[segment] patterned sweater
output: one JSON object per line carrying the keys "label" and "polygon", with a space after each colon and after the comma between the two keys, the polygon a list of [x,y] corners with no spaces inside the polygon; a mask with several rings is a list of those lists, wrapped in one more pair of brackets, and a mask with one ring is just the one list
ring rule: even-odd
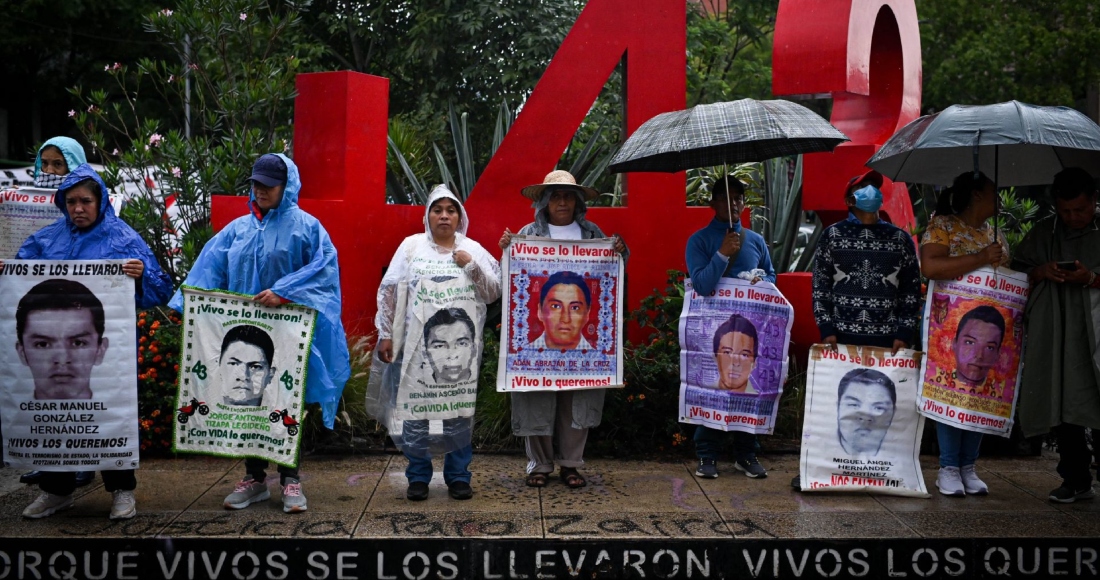
{"label": "patterned sweater", "polygon": [[850,214],[849,218],[825,229],[816,249],[813,272],[813,304],[814,314],[822,338],[837,335],[839,340],[861,345],[890,346],[895,338],[912,345],[919,320],[920,292],[919,266],[912,238],[903,230],[882,220],[875,224],[865,225]]}

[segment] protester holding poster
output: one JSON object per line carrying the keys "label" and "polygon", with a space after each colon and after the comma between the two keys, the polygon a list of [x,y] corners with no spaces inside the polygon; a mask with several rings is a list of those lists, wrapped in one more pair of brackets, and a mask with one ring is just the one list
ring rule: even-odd
{"label": "protester holding poster", "polygon": [[[13,258],[25,239],[32,233],[53,222],[62,214],[53,203],[53,195],[36,195],[29,193],[22,195],[23,191],[3,192],[3,198],[0,202],[0,259]],[[84,149],[78,142],[68,137],[58,136],[48,140],[40,147],[35,160],[34,189],[56,189],[71,170],[87,162]],[[39,484],[42,472],[35,469],[20,476],[20,483]],[[77,487],[88,485],[94,478],[94,471],[77,472]]]}
{"label": "protester holding poster", "polygon": [[1056,174],[1052,188],[1056,215],[1036,223],[1018,247],[1014,266],[1029,275],[1032,286],[1025,315],[1027,343],[1019,403],[1019,415],[1024,436],[1042,435],[1054,428],[1060,458],[1057,471],[1064,481],[1048,495],[1051,502],[1068,503],[1094,497],[1090,464],[1092,460],[1085,429],[1092,428],[1094,447],[1100,423],[1100,352],[1095,337],[1100,325],[1100,221],[1097,216],[1097,187],[1091,176],[1082,168],[1068,168]]}
{"label": "protester holding poster", "polygon": [[[706,227],[693,234],[687,242],[686,261],[694,291],[705,297],[715,291],[721,278],[743,279],[753,283],[760,281],[775,282],[775,274],[766,243],[761,235],[742,227],[739,220],[744,207],[744,185],[731,175],[717,178],[712,188],[710,206],[715,216]],[[718,478],[717,459],[725,431],[699,425],[693,435],[699,462],[696,475],[708,479]],[[767,473],[756,457],[756,436],[751,432],[735,430],[733,434],[735,453],[734,468],[752,478],[766,477]]]}
{"label": "protester holding poster", "polygon": [[[290,303],[300,304],[316,310],[317,317],[309,352],[305,403],[320,403],[324,425],[331,430],[344,386],[350,375],[350,357],[341,318],[341,298],[337,252],[327,232],[316,218],[300,209],[297,203],[302,185],[296,165],[283,154],[266,154],[257,159],[251,174],[252,192],[247,204],[250,214],[235,219],[206,243],[183,285],[210,290],[223,290],[248,296],[268,308]],[[225,509],[243,509],[252,503],[269,499],[270,493],[265,482],[268,460],[248,457],[245,461],[246,474],[224,501]],[[307,501],[302,492],[296,458],[293,466],[279,464],[284,512],[295,513],[307,510]],[[169,305],[174,309],[183,312],[183,296],[178,290]]]}
{"label": "protester holding poster", "polygon": [[[921,272],[927,279],[942,281],[954,280],[984,266],[1007,266],[1009,262],[1008,248],[1003,236],[994,230],[987,221],[995,214],[997,193],[994,183],[982,173],[966,172],[955,178],[952,187],[940,193],[934,215],[921,240]],[[940,469],[936,485],[942,494],[953,496],[988,494],[988,487],[976,474],[975,465],[983,433],[936,421],[937,435],[940,451]],[[978,348],[999,348],[1006,325],[997,325],[992,317],[978,319],[959,330],[977,333],[958,337],[958,344],[975,346],[980,341]],[[961,380],[976,383],[984,382],[989,365],[982,360],[975,349],[960,347],[961,359],[955,363],[963,365]],[[964,362],[972,359],[973,363],[968,365]]]}
{"label": "protester holding poster", "polygon": [[[77,167],[65,177],[54,197],[54,203],[65,215],[28,238],[17,254],[17,259],[34,260],[66,260],[126,259],[120,270],[136,282],[135,302],[139,307],[148,308],[164,303],[171,294],[171,281],[141,237],[116,215],[110,203],[106,186],[98,174],[86,164]],[[43,493],[22,513],[26,518],[41,518],[72,506],[76,480],[75,472],[44,472],[38,484]],[[105,489],[113,494],[112,519],[132,518],[137,512],[133,491],[137,485],[133,469],[102,471]],[[138,420],[135,400],[132,420],[135,427]],[[136,367],[132,380],[136,391]],[[130,354],[136,362],[136,350]],[[98,329],[100,322],[93,325]]]}
{"label": "protester holding poster", "polygon": [[[583,454],[589,429],[600,424],[606,389],[564,390],[554,392],[512,392],[512,426],[514,435],[524,437],[528,459],[526,485],[533,487],[545,487],[557,461],[561,479],[570,488],[584,487],[587,481],[577,470],[584,465]],[[585,218],[587,211],[586,201],[598,197],[598,192],[590,187],[577,185],[574,176],[567,171],[557,170],[546,175],[544,182],[523,188],[521,194],[533,201],[535,221],[521,228],[517,234],[561,240],[586,240],[607,238],[600,228]],[[591,290],[581,275],[572,271],[555,272],[542,285],[536,312],[545,331],[527,346],[534,349],[567,350],[579,348],[582,344],[591,349],[594,345],[583,336],[582,329],[593,309]],[[616,235],[612,237],[614,250],[626,259],[630,253],[623,239]],[[507,251],[513,235],[507,228],[498,243],[502,251]],[[558,450],[554,449],[554,435],[558,438]]]}
{"label": "protester holding poster", "polygon": [[426,232],[406,237],[396,251],[378,289],[375,324],[378,330],[377,363],[372,369],[368,391],[368,410],[388,429],[390,437],[407,458],[407,499],[415,501],[427,499],[433,471],[431,455],[445,452],[444,477],[451,498],[459,500],[471,499],[472,430],[487,304],[500,297],[500,268],[498,262],[478,243],[465,236],[470,221],[458,198],[442,184],[430,193],[423,223]]}

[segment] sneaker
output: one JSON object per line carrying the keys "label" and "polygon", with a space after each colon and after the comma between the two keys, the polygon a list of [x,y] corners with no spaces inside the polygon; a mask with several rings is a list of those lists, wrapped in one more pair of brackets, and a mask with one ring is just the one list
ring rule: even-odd
{"label": "sneaker", "polygon": [[466,500],[472,498],[473,494],[472,487],[468,482],[461,481],[457,481],[449,485],[449,494],[452,499],[459,500]]}
{"label": "sneaker", "polygon": [[734,464],[735,469],[744,473],[747,477],[754,478],[767,478],[767,473],[764,467],[758,462],[757,458],[753,455],[746,459],[738,459]]}
{"label": "sneaker", "polygon": [[937,486],[941,494],[949,496],[964,496],[966,494],[959,467],[940,467],[937,479]]}
{"label": "sneaker", "polygon": [[701,478],[708,479],[714,479],[718,477],[718,472],[715,459],[706,459],[700,458],[698,466],[695,475]]}
{"label": "sneaker", "polygon": [[57,495],[46,492],[42,492],[22,513],[23,517],[28,518],[36,519],[48,517],[58,511],[68,509],[72,507],[74,503],[74,499],[72,495]]}
{"label": "sneaker", "polygon": [[422,501],[428,499],[429,491],[428,484],[425,482],[410,482],[408,485],[406,497],[412,501]]}
{"label": "sneaker", "polygon": [[223,504],[226,509],[243,509],[254,503],[270,499],[270,493],[265,483],[255,481],[251,475],[248,475],[236,485],[234,492],[226,497]]}
{"label": "sneaker", "polygon": [[133,491],[127,490],[117,490],[112,492],[113,498],[113,502],[109,517],[110,520],[128,519],[133,518],[136,514],[136,501]]}
{"label": "sneaker", "polygon": [[961,479],[964,487],[965,493],[969,495],[988,495],[988,487],[976,474],[976,469],[974,464],[970,465],[962,466],[960,470]]}
{"label": "sneaker", "polygon": [[1048,500],[1060,503],[1072,503],[1078,500],[1087,500],[1095,498],[1095,493],[1091,485],[1082,489],[1075,489],[1067,486],[1063,483],[1060,487],[1050,492]]}
{"label": "sneaker", "polygon": [[307,500],[302,491],[299,479],[287,477],[282,489],[283,505],[283,511],[286,513],[299,513],[308,510]]}

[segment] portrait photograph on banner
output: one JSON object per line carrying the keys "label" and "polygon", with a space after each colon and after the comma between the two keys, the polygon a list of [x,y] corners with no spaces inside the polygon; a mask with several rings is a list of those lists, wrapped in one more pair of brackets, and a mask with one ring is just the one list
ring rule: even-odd
{"label": "portrait photograph on banner", "polygon": [[922,352],[902,348],[895,354],[884,348],[837,345],[836,351],[824,345],[814,345],[810,350],[800,462],[801,491],[864,491],[881,494],[920,497],[928,497],[919,460],[920,441],[923,433],[924,419],[917,411],[916,403]]}
{"label": "portrait photograph on banner", "polygon": [[1029,287],[1026,274],[1002,268],[985,267],[963,276],[961,280],[929,282],[923,321],[926,356],[921,374],[923,378],[918,405],[919,411],[927,417],[968,430],[1008,437],[1011,431],[1021,372],[1024,336],[1023,320]]}
{"label": "portrait photograph on banner", "polygon": [[289,304],[273,308],[264,306],[247,296],[183,286],[182,358],[177,399],[174,444],[175,451],[234,457],[256,457],[293,467],[297,464],[306,375],[317,311],[304,306]]}
{"label": "portrait photograph on banner", "polygon": [[585,240],[561,240],[516,236],[504,254],[503,264],[505,297],[503,305],[501,347],[499,355],[497,390],[501,392],[573,390],[595,388],[621,388],[623,384],[622,344],[623,288],[623,262],[611,239]]}
{"label": "portrait photograph on banner", "polygon": [[774,285],[768,282],[751,283],[740,279],[722,277],[712,295],[704,296],[695,292],[690,279],[685,279],[685,298],[679,324],[680,348],[680,422],[722,430],[769,434],[774,430],[776,413],[788,370],[788,351],[795,310]]}
{"label": "portrait photograph on banner", "polygon": [[88,471],[138,468],[139,458],[137,398],[137,349],[134,281],[121,270],[125,260],[53,261],[5,260],[0,273],[0,291],[7,297],[0,309],[0,404],[0,424],[3,430],[3,459],[6,466],[57,471]]}

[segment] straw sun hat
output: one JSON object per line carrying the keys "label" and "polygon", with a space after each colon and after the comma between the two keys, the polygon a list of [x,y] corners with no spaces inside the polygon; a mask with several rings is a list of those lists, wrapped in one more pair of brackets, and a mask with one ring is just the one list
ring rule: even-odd
{"label": "straw sun hat", "polygon": [[563,170],[555,170],[546,175],[544,179],[544,183],[527,186],[521,190],[522,195],[535,202],[540,200],[543,192],[546,188],[553,187],[558,187],[577,190],[583,193],[586,200],[592,200],[600,195],[595,189],[577,184],[574,176],[567,171]]}

